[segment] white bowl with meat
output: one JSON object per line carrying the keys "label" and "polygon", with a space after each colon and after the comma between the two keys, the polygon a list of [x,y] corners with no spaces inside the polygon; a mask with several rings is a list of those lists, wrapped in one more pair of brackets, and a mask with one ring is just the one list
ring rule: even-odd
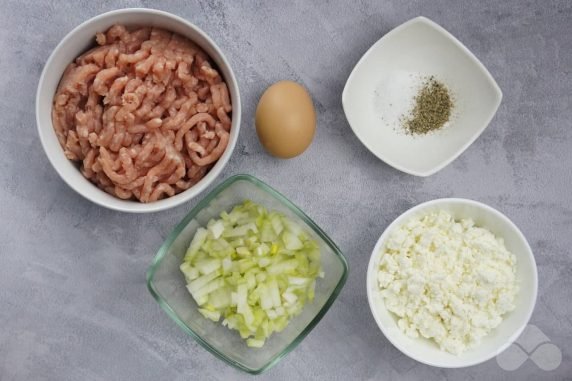
{"label": "white bowl with meat", "polygon": [[76,27],[58,44],[46,63],[39,82],[36,98],[36,118],[41,141],[49,160],[58,173],[69,186],[87,199],[110,209],[140,213],[164,210],[188,201],[207,188],[221,172],[231,156],[239,134],[241,107],[237,81],[227,60],[217,45],[198,27],[175,15],[153,9],[121,9],[97,16]]}

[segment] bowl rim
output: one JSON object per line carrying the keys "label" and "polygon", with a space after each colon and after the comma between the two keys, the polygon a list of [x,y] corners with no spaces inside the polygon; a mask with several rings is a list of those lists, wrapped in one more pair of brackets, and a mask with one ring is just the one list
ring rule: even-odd
{"label": "bowl rim", "polygon": [[[384,230],[374,247],[368,264],[366,280],[366,289],[369,308],[378,327],[389,342],[396,348],[407,356],[421,363],[432,366],[443,368],[462,368],[476,365],[485,362],[498,355],[510,346],[521,334],[529,322],[536,305],[538,290],[538,272],[536,263],[533,252],[523,233],[506,215],[494,208],[481,202],[469,199],[459,198],[440,198],[421,203],[408,209],[392,221]],[[527,258],[530,262],[534,271],[532,279],[533,289],[533,293],[530,297],[532,302],[530,307],[526,314],[524,322],[521,326],[516,329],[506,342],[490,353],[470,361],[460,364],[446,364],[429,361],[409,351],[401,345],[401,341],[392,339],[387,333],[389,328],[382,324],[377,314],[373,301],[372,291],[370,286],[376,279],[376,273],[375,262],[382,245],[392,231],[408,217],[419,211],[432,206],[445,204],[456,203],[474,206],[487,211],[495,215],[506,223],[517,235],[525,245],[526,251],[523,256]]]}
{"label": "bowl rim", "polygon": [[[228,178],[210,192],[175,226],[161,246],[148,269],[146,274],[147,288],[156,301],[167,314],[183,331],[189,335],[204,348],[221,360],[234,367],[251,374],[255,375],[265,372],[274,366],[297,346],[312,330],[324,316],[338,297],[346,282],[349,271],[349,265],[341,250],[319,226],[296,205],[279,192],[264,182],[249,174],[238,174]],[[183,322],[153,285],[154,276],[158,266],[162,261],[171,245],[190,221],[216,197],[237,181],[246,181],[263,190],[285,205],[308,225],[331,249],[342,265],[343,271],[340,279],[323,306],[301,332],[281,351],[264,365],[259,368],[251,368],[226,356],[215,347],[207,342]]]}
{"label": "bowl rim", "polygon": [[[241,103],[239,85],[234,72],[225,54],[210,36],[195,24],[177,15],[165,11],[149,8],[123,8],[99,14],[84,21],[75,27],[64,36],[52,51],[45,63],[37,86],[35,100],[36,127],[42,147],[51,165],[63,181],[80,196],[100,206],[116,211],[132,213],[151,213],[166,210],[182,204],[196,197],[212,184],[221,173],[228,163],[235,149],[240,131],[241,113]],[[50,116],[49,118],[50,128],[40,121],[40,113],[41,93],[48,74],[48,70],[67,42],[75,37],[79,31],[93,24],[114,16],[129,14],[149,14],[166,18],[182,24],[199,35],[209,44],[228,73],[227,83],[235,89],[236,97],[233,101],[233,109],[231,135],[229,142],[223,154],[203,179],[188,189],[178,194],[168,198],[149,203],[144,203],[128,200],[122,200],[106,193],[98,188],[87,179],[82,176],[83,180],[93,186],[95,193],[83,192],[75,182],[66,175],[63,169],[58,166],[55,160],[54,153],[50,153],[47,135],[54,133]],[[99,192],[114,198],[114,202],[107,202]],[[228,155],[224,156],[228,150]]]}
{"label": "bowl rim", "polygon": [[[375,156],[397,170],[416,176],[423,177],[431,176],[446,167],[459,157],[464,151],[470,147],[489,125],[496,113],[502,101],[503,95],[502,91],[492,75],[480,60],[460,41],[443,27],[426,17],[422,16],[418,16],[407,21],[399,25],[384,35],[371,46],[360,58],[353,68],[344,86],[342,93],[342,107],[349,125],[353,132],[363,145]],[[432,28],[438,32],[452,43],[475,63],[480,72],[484,75],[488,83],[493,89],[497,96],[497,101],[495,106],[483,120],[482,126],[475,131],[468,140],[461,144],[455,152],[447,159],[430,169],[425,171],[419,171],[411,169],[397,163],[382,152],[373,148],[362,135],[358,133],[348,117],[350,113],[347,98],[347,92],[356,74],[360,69],[366,59],[386,40],[392,37],[396,34],[416,23],[422,23]]]}

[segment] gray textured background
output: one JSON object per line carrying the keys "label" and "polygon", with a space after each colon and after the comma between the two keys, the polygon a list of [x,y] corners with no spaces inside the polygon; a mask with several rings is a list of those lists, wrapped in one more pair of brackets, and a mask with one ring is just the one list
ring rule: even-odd
{"label": "gray textured background", "polygon": [[[75,25],[102,12],[123,7],[150,6],[173,12],[199,25],[218,42],[236,71],[243,99],[243,124],[236,151],[217,183],[235,173],[250,173],[268,182],[305,210],[338,243],[350,262],[351,272],[346,287],[324,319],[293,353],[259,379],[379,380],[384,379],[570,379],[572,372],[572,261],[570,252],[572,229],[572,3],[567,1],[444,1],[322,2],[286,5],[281,2],[151,1],[45,1],[25,2],[0,0],[0,10],[0,276],[0,380],[197,380],[250,378],[214,358],[177,327],[158,306],[145,288],[145,271],[166,235],[197,201],[158,214],[132,215],[106,210],[83,199],[63,183],[47,161],[37,135],[34,114],[34,96],[41,69],[52,49]],[[378,330],[368,308],[364,283],[368,257],[380,233],[396,216],[417,203],[446,196],[466,197],[485,202],[507,214],[525,233],[535,253],[540,277],[539,299],[531,321],[559,347],[564,357],[561,366],[552,372],[541,371],[531,360],[512,373],[502,370],[495,360],[465,370],[443,370],[419,364],[398,352]],[[453,33],[487,66],[504,92],[503,102],[489,128],[458,160],[431,178],[418,178],[396,172],[369,153],[352,133],[342,112],[341,90],[353,66],[370,45],[395,26],[417,15],[426,15]],[[313,95],[319,117],[317,135],[311,148],[302,156],[285,162],[264,154],[253,129],[253,113],[259,95],[270,83],[284,78],[304,83]]]}

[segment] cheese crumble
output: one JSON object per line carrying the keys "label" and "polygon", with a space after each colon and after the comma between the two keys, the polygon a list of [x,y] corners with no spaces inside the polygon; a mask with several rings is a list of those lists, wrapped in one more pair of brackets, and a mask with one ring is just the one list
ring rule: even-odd
{"label": "cheese crumble", "polygon": [[412,219],[391,233],[384,246],[378,274],[378,283],[387,309],[398,317],[397,325],[408,337],[415,338],[421,336],[435,341],[442,350],[458,355],[475,345],[501,323],[503,315],[515,308],[515,299],[518,289],[516,282],[516,257],[506,249],[503,239],[494,236],[489,230],[474,226],[474,221],[467,219],[456,221],[448,212],[440,211]]}

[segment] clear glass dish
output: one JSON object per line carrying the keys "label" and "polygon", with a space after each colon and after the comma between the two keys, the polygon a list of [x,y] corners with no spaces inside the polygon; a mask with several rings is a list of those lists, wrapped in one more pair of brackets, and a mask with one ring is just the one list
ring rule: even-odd
{"label": "clear glass dish", "polygon": [[[226,180],[205,197],[174,229],[160,248],[147,273],[147,281],[148,289],[168,315],[187,333],[206,349],[232,366],[252,374],[262,373],[276,364],[287,354],[295,348],[323,317],[342,289],[348,275],[348,264],[340,250],[330,238],[301,210],[278,192],[263,182],[249,175],[236,175]],[[198,311],[197,306],[185,287],[186,283],[183,275],[179,269],[182,259],[197,228],[206,225],[211,218],[218,218],[222,211],[227,211],[247,198],[269,209],[280,211],[303,226],[320,245],[322,266],[325,277],[317,280],[314,301],[306,304],[301,314],[294,318],[282,332],[273,334],[262,348],[249,348],[237,332],[204,318]]]}

